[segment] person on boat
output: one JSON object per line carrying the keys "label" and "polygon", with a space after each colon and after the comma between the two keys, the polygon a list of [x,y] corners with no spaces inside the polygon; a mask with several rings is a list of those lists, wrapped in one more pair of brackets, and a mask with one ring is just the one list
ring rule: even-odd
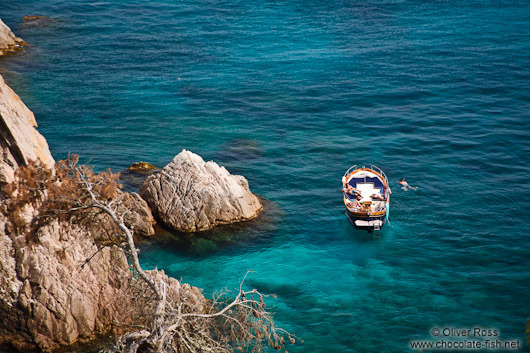
{"label": "person on boat", "polygon": [[348,205],[352,208],[360,208],[361,204],[360,205],[360,201],[362,198],[361,196],[357,196],[357,198],[356,198]]}
{"label": "person on boat", "polygon": [[364,202],[366,203],[361,203],[361,211],[366,212],[370,212],[371,208],[371,202]]}
{"label": "person on boat", "polygon": [[385,199],[385,198],[382,194],[376,193],[378,194],[373,194],[372,193],[371,198],[375,200],[380,200],[384,201]]}
{"label": "person on boat", "polygon": [[360,196],[361,194],[359,190],[355,188],[348,184],[346,184],[346,185],[342,190],[342,192],[346,192],[346,193],[351,195]]}
{"label": "person on boat", "polygon": [[417,187],[413,187],[409,185],[407,181],[405,181],[405,177],[403,177],[399,182],[402,186],[403,190],[405,191],[409,188],[413,190],[417,190]]}

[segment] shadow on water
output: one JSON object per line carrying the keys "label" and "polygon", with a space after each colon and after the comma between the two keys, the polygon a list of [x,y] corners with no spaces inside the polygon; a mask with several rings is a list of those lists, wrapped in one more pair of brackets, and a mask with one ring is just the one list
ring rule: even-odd
{"label": "shadow on water", "polygon": [[201,258],[213,254],[220,252],[243,252],[247,250],[251,247],[256,247],[258,243],[260,249],[264,248],[271,242],[276,230],[277,226],[283,216],[281,209],[273,202],[261,199],[264,208],[261,214],[257,218],[248,221],[218,226],[211,230],[201,232],[189,233],[174,231],[159,225],[155,225],[155,237],[142,241],[142,247],[147,253],[151,249],[158,249],[162,248],[169,252],[183,256],[197,257]]}
{"label": "shadow on water", "polygon": [[250,278],[245,281],[246,286],[253,289],[257,289],[260,293],[270,295],[276,295],[282,299],[283,301],[291,299],[295,301],[307,296],[307,293],[299,285],[291,283],[280,283],[272,281],[261,281]]}
{"label": "shadow on water", "polygon": [[360,243],[368,243],[376,241],[385,236],[385,231],[389,224],[384,225],[381,230],[377,231],[369,231],[360,229],[356,229],[351,223],[348,218],[345,210],[343,214],[344,219],[341,223],[344,230],[348,237]]}
{"label": "shadow on water", "polygon": [[120,172],[120,181],[123,186],[123,190],[129,192],[139,192],[140,188],[147,178],[151,175],[160,171],[160,169],[155,169],[145,172],[137,172],[126,169],[121,171]]}
{"label": "shadow on water", "polygon": [[374,242],[379,241],[382,236],[383,238],[385,233],[384,228],[382,230],[376,231],[371,232],[364,230],[353,229],[352,236],[358,241],[364,243]]}

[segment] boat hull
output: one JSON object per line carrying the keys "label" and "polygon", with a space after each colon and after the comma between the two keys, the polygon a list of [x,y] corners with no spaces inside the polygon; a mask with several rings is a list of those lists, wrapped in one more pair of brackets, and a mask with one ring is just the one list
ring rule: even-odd
{"label": "boat hull", "polygon": [[347,209],[346,208],[345,213],[347,218],[351,225],[357,229],[367,230],[370,231],[379,230],[386,224],[388,217],[388,211],[381,215],[376,215],[376,216],[352,212]]}

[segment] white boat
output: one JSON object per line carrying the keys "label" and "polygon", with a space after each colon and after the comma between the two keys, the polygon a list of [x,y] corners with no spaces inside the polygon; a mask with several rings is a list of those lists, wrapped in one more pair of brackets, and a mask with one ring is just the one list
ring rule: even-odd
{"label": "white boat", "polygon": [[363,166],[361,167],[354,165],[347,170],[342,178],[343,188],[343,198],[346,209],[346,215],[351,224],[358,229],[364,229],[370,231],[379,230],[384,226],[388,219],[389,213],[389,204],[391,191],[385,173],[379,168],[373,165],[368,168]]}

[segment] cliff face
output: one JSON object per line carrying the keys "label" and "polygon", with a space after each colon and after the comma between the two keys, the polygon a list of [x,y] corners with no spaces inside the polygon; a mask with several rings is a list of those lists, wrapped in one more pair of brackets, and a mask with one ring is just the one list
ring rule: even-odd
{"label": "cliff face", "polygon": [[8,53],[18,51],[25,43],[23,40],[15,36],[12,32],[9,27],[5,25],[3,21],[0,18],[0,56],[4,55]]}
{"label": "cliff face", "polygon": [[13,181],[14,175],[14,171],[20,166],[26,166],[30,160],[40,160],[44,166],[51,168],[54,164],[54,160],[51,154],[46,139],[36,130],[37,124],[34,115],[21,100],[19,96],[6,84],[2,76],[0,74],[0,184],[0,188],[4,185]]}
{"label": "cliff face", "polygon": [[131,279],[126,258],[122,250],[116,247],[104,248],[92,260],[83,266],[90,255],[96,253],[98,249],[92,240],[83,229],[55,222],[39,230],[39,234],[32,234],[31,238],[38,237],[39,243],[32,243],[27,235],[16,236],[5,216],[0,222],[0,310],[1,343],[11,343],[15,349],[24,350],[37,346],[41,349],[50,349],[59,344],[69,344],[83,337],[88,338],[98,331],[103,331],[110,322],[123,319],[119,313],[127,311],[127,284]]}
{"label": "cliff face", "polygon": [[[114,329],[117,334],[127,329],[126,324],[147,324],[146,319],[152,312],[149,290],[142,281],[135,277],[130,270],[125,252],[118,246],[106,247],[99,250],[87,230],[68,223],[54,222],[40,229],[38,234],[15,236],[11,225],[4,215],[0,214],[0,345],[24,352],[29,350],[46,351],[61,345],[69,345],[80,339],[89,340],[98,334]],[[160,272],[156,275],[167,283],[175,303],[181,298],[188,298],[199,303],[204,299],[197,289],[186,284],[182,284]]]}

